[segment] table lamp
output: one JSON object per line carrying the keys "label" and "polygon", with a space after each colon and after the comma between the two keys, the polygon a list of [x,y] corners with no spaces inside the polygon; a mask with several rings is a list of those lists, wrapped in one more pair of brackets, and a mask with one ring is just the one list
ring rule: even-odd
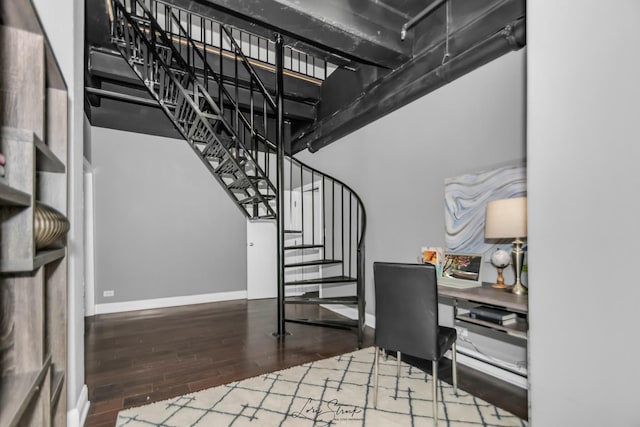
{"label": "table lamp", "polygon": [[497,200],[489,202],[486,209],[485,230],[485,238],[490,239],[513,239],[512,262],[515,274],[515,282],[511,290],[515,294],[522,295],[527,293],[527,289],[521,282],[521,274],[524,258],[523,243],[523,239],[527,237],[527,197],[514,198]]}

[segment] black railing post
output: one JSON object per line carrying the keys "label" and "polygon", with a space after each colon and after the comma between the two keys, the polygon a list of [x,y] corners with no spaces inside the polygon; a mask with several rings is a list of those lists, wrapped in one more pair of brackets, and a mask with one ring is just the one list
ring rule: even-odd
{"label": "black railing post", "polygon": [[277,267],[278,287],[277,329],[276,336],[281,337],[286,335],[285,327],[284,302],[284,219],[284,139],[283,102],[283,39],[281,34],[276,34],[275,39],[276,61],[276,97],[277,113],[276,134],[277,156],[277,244],[277,257],[278,263]]}

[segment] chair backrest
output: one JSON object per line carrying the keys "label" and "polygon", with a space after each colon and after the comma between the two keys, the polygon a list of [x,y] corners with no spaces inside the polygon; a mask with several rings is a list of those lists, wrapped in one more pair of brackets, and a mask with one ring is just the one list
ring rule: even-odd
{"label": "chair backrest", "polygon": [[435,268],[432,264],[406,264],[374,262],[374,269],[376,330],[375,328],[375,344],[383,348],[430,360],[437,360],[439,354],[438,341],[438,307],[437,284]]}

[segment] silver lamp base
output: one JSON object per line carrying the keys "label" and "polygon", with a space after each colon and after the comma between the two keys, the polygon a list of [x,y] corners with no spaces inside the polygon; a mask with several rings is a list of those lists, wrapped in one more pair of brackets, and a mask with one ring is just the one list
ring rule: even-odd
{"label": "silver lamp base", "polygon": [[522,284],[521,279],[521,274],[524,258],[524,252],[522,248],[523,243],[520,239],[516,239],[513,243],[512,260],[512,264],[514,269],[515,277],[515,282],[511,289],[511,292],[517,295],[523,295],[528,293],[527,288]]}

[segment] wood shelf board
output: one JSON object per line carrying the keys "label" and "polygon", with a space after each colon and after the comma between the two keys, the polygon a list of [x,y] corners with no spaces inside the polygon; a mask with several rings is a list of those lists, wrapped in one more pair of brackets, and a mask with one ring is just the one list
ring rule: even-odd
{"label": "wood shelf board", "polygon": [[31,131],[24,129],[19,129],[7,126],[3,126],[0,134],[2,139],[12,140],[27,143],[31,142],[35,145],[36,151],[36,168],[38,171],[59,173],[64,173],[66,169],[65,165],[38,136],[38,135]]}
{"label": "wood shelf board", "polygon": [[65,164],[52,152],[50,148],[35,135],[34,136],[34,141],[36,148],[36,160],[37,170],[41,172],[45,172],[64,173],[66,170]]}
{"label": "wood shelf board", "polygon": [[40,387],[50,365],[51,360],[49,356],[40,370],[19,374],[10,374],[2,377],[0,384],[0,426],[7,427],[12,427],[18,425],[21,417],[28,406],[31,400]]}
{"label": "wood shelf board", "polygon": [[527,340],[528,322],[520,317],[518,317],[515,323],[505,325],[501,325],[488,321],[472,318],[467,314],[459,314],[456,318],[457,320],[482,326],[505,332],[510,335]]}
{"label": "wood shelf board", "polygon": [[66,248],[53,248],[55,249],[40,250],[33,259],[4,259],[0,260],[0,273],[10,273],[32,271],[42,266],[65,256],[66,252]]}
{"label": "wood shelf board", "polygon": [[0,181],[0,205],[7,206],[21,206],[26,207],[30,206],[31,200],[31,196],[28,194],[19,190],[15,189],[4,182]]}
{"label": "wood shelf board", "polygon": [[458,298],[464,300],[506,308],[512,311],[524,314],[528,313],[528,295],[515,295],[508,290],[503,290],[492,288],[491,284],[487,283],[483,283],[481,287],[470,288],[466,289],[460,289],[442,286],[438,286],[438,294],[445,297]]}
{"label": "wood shelf board", "polygon": [[60,371],[54,370],[52,379],[51,388],[51,406],[52,410],[55,407],[56,403],[60,396],[61,390],[62,392],[65,376],[64,372]]}

